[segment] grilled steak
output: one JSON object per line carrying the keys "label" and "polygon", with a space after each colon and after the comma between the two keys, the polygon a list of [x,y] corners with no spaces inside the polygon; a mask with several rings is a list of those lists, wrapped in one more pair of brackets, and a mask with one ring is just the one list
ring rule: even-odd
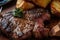
{"label": "grilled steak", "polygon": [[[34,36],[37,38],[37,37],[39,37],[44,34],[43,31],[46,30],[44,29],[44,23],[43,23],[45,20],[48,20],[50,18],[50,16],[47,11],[43,10],[43,9],[32,9],[32,10],[25,11],[23,12],[25,16],[24,17],[25,19],[22,18],[17,18],[13,16],[13,14],[14,12],[8,12],[9,13],[1,14],[1,16],[0,16],[0,28],[3,31],[4,34],[6,32],[6,36],[7,34],[11,37],[18,40],[18,39],[21,39],[22,40],[22,39],[25,39],[29,37],[34,34]],[[32,33],[34,33],[32,34]],[[42,33],[41,32],[42,32]],[[42,34],[43,33],[43,34]],[[38,34],[38,35],[37,35]]]}

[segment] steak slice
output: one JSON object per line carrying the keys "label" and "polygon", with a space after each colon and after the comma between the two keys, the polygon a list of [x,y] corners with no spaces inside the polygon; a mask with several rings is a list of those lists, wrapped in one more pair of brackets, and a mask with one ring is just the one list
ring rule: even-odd
{"label": "steak slice", "polygon": [[[20,39],[28,37],[28,34],[30,36],[31,34],[28,33],[30,32],[33,28],[34,27],[34,22],[33,21],[27,20],[26,19],[16,18],[11,14],[9,13],[3,14],[2,17],[0,18],[0,28],[5,33],[6,32],[6,35],[8,35],[11,36],[12,38],[14,38],[14,39],[16,38],[16,39],[20,37]],[[25,35],[24,37],[21,36]],[[27,36],[26,35],[27,35]]]}

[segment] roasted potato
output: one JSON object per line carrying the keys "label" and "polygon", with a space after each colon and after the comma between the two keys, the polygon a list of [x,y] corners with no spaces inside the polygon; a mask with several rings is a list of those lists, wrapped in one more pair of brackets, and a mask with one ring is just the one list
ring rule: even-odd
{"label": "roasted potato", "polygon": [[53,28],[51,30],[50,35],[53,36],[60,36],[59,32],[60,34],[60,21],[57,25],[53,26]]}
{"label": "roasted potato", "polygon": [[60,16],[60,1],[53,1],[51,4],[51,10],[52,14],[55,14],[56,16]]}
{"label": "roasted potato", "polygon": [[17,0],[16,8],[22,8],[24,10],[30,9],[34,7],[35,6],[31,3],[27,2],[23,0]]}
{"label": "roasted potato", "polygon": [[52,0],[31,0],[37,5],[45,8],[50,2]]}

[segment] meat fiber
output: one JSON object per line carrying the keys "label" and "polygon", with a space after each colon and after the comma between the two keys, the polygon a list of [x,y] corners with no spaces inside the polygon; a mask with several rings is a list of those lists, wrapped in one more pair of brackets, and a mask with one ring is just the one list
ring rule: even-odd
{"label": "meat fiber", "polygon": [[[23,12],[25,16],[24,15],[24,19],[22,18],[17,18],[13,16],[13,12],[9,12],[4,14],[1,14],[0,19],[0,28],[3,32],[4,33],[7,35],[8,35],[12,38],[17,40],[22,39],[20,40],[26,39],[32,36],[33,34],[35,38],[41,38],[44,33],[43,31],[45,31],[44,24],[43,22],[46,20],[50,19],[50,15],[48,13],[50,12],[45,11],[42,9],[35,9],[26,11]],[[48,33],[47,32],[47,34],[48,34]]]}

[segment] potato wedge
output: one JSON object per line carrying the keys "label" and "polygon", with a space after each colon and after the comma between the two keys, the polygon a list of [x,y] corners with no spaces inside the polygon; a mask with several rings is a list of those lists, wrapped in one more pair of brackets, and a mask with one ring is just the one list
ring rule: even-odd
{"label": "potato wedge", "polygon": [[51,4],[51,10],[52,14],[56,14],[55,15],[60,17],[60,1],[53,1]]}
{"label": "potato wedge", "polygon": [[17,0],[16,8],[22,8],[24,10],[30,9],[34,7],[35,6],[31,3],[27,2],[23,0]]}
{"label": "potato wedge", "polygon": [[60,34],[60,22],[58,22],[58,24],[54,26],[51,30],[51,36],[60,36],[59,32]]}
{"label": "potato wedge", "polygon": [[52,0],[31,0],[37,5],[45,8],[50,2]]}

